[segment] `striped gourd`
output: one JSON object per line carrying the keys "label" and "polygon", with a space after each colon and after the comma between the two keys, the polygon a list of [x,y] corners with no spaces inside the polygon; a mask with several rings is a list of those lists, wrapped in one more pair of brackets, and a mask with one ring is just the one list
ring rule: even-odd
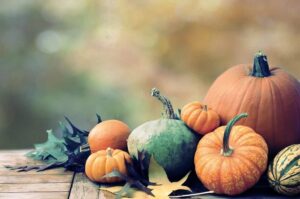
{"label": "striped gourd", "polygon": [[268,173],[268,180],[272,188],[279,193],[286,195],[295,195],[300,193],[300,144],[295,144],[285,148],[277,154],[273,161],[269,166]]}

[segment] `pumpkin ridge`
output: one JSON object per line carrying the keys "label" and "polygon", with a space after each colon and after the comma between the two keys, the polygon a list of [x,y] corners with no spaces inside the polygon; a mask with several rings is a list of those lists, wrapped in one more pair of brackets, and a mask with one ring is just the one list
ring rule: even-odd
{"label": "pumpkin ridge", "polygon": [[[277,88],[274,90],[277,90],[278,97],[279,103],[277,103],[282,105],[284,101],[281,92],[279,92],[280,90],[278,85],[274,82],[272,78],[270,78],[270,80],[272,83],[274,88]],[[273,139],[273,143],[277,144],[275,143],[277,143],[277,138],[278,137],[274,136],[271,138]],[[278,119],[278,114],[276,114],[276,122],[283,122],[279,120],[281,119]],[[278,108],[277,106],[275,110]],[[273,111],[276,112],[278,111]],[[280,108],[282,108],[281,106]],[[271,147],[273,147],[272,145]]]}
{"label": "pumpkin ridge", "polygon": [[195,122],[193,123],[192,128],[193,129],[197,132],[200,131],[198,127],[197,130],[195,127],[199,122],[201,118],[202,113],[203,115],[203,109],[198,116]]}
{"label": "pumpkin ridge", "polygon": [[[271,79],[269,80],[272,82],[274,90],[277,90],[277,92],[276,92],[278,96],[279,102],[279,104],[283,104],[283,100],[284,98],[282,97],[280,92],[279,92],[280,90],[277,84]],[[277,111],[275,111],[273,112],[275,113],[274,116],[276,119],[275,118],[274,124],[275,122],[276,121],[277,124],[280,116],[278,116]],[[274,136],[272,136],[272,140],[274,140],[274,143],[277,143],[275,134],[271,134]],[[273,110],[276,110],[278,107],[277,108],[275,104],[274,108],[276,108]]]}
{"label": "pumpkin ridge", "polygon": [[240,154],[236,154],[236,156],[237,156],[242,160],[247,160],[251,165],[252,166],[259,172],[257,173],[261,173],[260,168],[255,164],[256,163],[251,160],[252,159],[247,159],[243,156],[245,155]]}
{"label": "pumpkin ridge", "polygon": [[275,123],[274,125],[277,115],[276,111],[273,110],[276,110],[276,99],[274,99],[274,95],[275,91],[274,93],[273,83],[271,79],[269,77],[267,80],[270,90],[270,95],[272,96],[271,99],[271,108],[272,112],[271,116],[272,114],[271,125],[271,129],[272,131],[270,132],[275,132],[276,128],[275,130]]}
{"label": "pumpkin ridge", "polygon": [[[253,171],[251,170],[253,169],[249,168],[249,164],[247,164],[246,165],[245,160],[249,160],[247,159],[245,159],[244,156],[238,156],[240,161],[242,162],[244,166],[246,166],[249,171]],[[255,185],[255,182],[252,182],[247,179],[244,175],[244,173],[242,173],[243,179],[244,177],[246,184],[245,182],[247,190],[250,186],[251,187],[254,183]],[[258,170],[258,167],[255,165],[254,167]],[[253,165],[253,163],[249,161],[251,165],[252,163]],[[261,173],[260,170],[259,173]],[[258,181],[258,179],[255,180]],[[244,157],[242,158],[239,157]]]}
{"label": "pumpkin ridge", "polygon": [[232,183],[233,181],[232,185],[233,189],[232,187],[234,193],[236,193],[237,187],[236,186],[237,182],[234,175],[234,172],[232,172],[233,167],[234,168],[231,161],[227,161],[227,162],[229,166],[231,175],[230,174],[231,177]]}
{"label": "pumpkin ridge", "polygon": [[184,107],[181,112],[181,113],[185,113],[182,115],[182,120],[188,120],[190,116],[194,110],[194,108],[190,106],[186,107]]}
{"label": "pumpkin ridge", "polygon": [[[248,95],[246,94],[250,93],[247,91],[252,90],[253,90],[252,88],[255,84],[255,79],[253,79],[252,78],[247,82],[247,86],[248,88],[243,90],[245,90],[245,91],[243,96],[241,100],[237,109],[238,110],[237,113],[245,112],[242,110],[241,109],[243,106],[245,99],[247,99],[246,95],[247,97]],[[246,122],[247,118],[246,119],[245,117],[244,122]]]}
{"label": "pumpkin ridge", "polygon": [[[254,134],[253,136],[253,130],[249,130],[251,129],[247,130],[246,132],[242,132],[242,136],[241,134],[236,140],[236,143],[240,145],[240,144],[244,144],[245,139],[246,141],[252,138],[253,138]],[[241,132],[240,128],[239,131],[240,132]]]}
{"label": "pumpkin ridge", "polygon": [[203,121],[204,124],[202,128],[202,130],[203,128],[205,132],[207,128],[209,128],[208,124],[209,125],[210,125],[208,121],[210,121],[211,117],[211,114],[208,114],[208,110],[204,111],[206,110],[202,110],[201,115],[202,113],[206,115],[204,122]]}
{"label": "pumpkin ridge", "polygon": [[[237,80],[236,81],[232,86],[231,89],[233,90],[237,88],[235,87],[240,87],[240,81],[248,76],[242,76]],[[215,110],[219,110],[219,106],[223,105],[222,104],[220,101],[227,93],[226,94],[225,90],[220,90],[224,92],[217,98],[219,99],[218,103],[215,104],[217,104]],[[222,117],[221,119],[221,123],[223,123],[222,121]],[[212,96],[215,97],[217,96]],[[207,101],[206,99],[205,101]]]}
{"label": "pumpkin ridge", "polygon": [[221,193],[224,193],[224,191],[221,181],[222,169],[224,161],[225,160],[221,161],[221,163],[219,167],[220,167],[219,172],[218,176],[217,174],[218,178],[218,186],[220,190]]}
{"label": "pumpkin ridge", "polygon": [[233,162],[235,162],[235,167],[236,165],[235,169],[239,170],[239,172],[243,182],[245,182],[244,185],[248,184],[248,182],[244,175],[244,174],[241,169],[239,165],[239,164],[236,163],[236,158],[233,158]]}
{"label": "pumpkin ridge", "polygon": [[[260,155],[264,160],[266,158],[263,153],[258,152],[257,150],[249,149],[247,151],[245,150],[240,150],[236,153],[243,151],[246,153],[240,153],[242,155],[248,154],[247,153],[248,152],[252,151],[250,152],[255,152],[257,156],[259,153],[259,157]],[[260,171],[261,170],[257,165],[257,164],[254,163],[256,162],[253,162],[253,161],[249,159],[250,161],[257,166],[258,170]]]}
{"label": "pumpkin ridge", "polygon": [[[262,93],[263,85],[262,86],[263,82],[261,81],[265,80],[265,78],[263,79],[259,82],[260,87],[259,90],[260,90],[259,93],[260,93],[258,102],[257,107],[258,113],[260,110],[262,109],[260,109],[263,97],[261,96],[265,93]],[[256,117],[255,118],[256,121],[255,121],[253,129],[257,129],[257,125],[259,120],[258,116]],[[259,113],[258,115],[260,115]]]}
{"label": "pumpkin ridge", "polygon": [[[219,142],[217,142],[212,139],[208,137],[207,136],[205,141],[209,141],[211,143],[220,147],[220,151],[223,145],[221,141]],[[216,135],[214,134],[216,133],[211,134],[214,135],[217,137],[218,140],[220,138]]]}
{"label": "pumpkin ridge", "polygon": [[[197,124],[198,120],[199,118],[199,120],[202,119],[203,121],[203,122],[204,126],[203,124],[202,129],[204,131],[206,131],[205,127],[206,127],[208,119],[208,118],[210,114],[208,114],[208,110],[204,110],[202,106],[201,111],[201,112],[196,121],[195,124]],[[201,118],[204,117],[205,119],[204,120]]]}
{"label": "pumpkin ridge", "polygon": [[200,114],[202,113],[200,109],[199,109],[192,111],[188,118],[187,122],[188,126],[192,126],[194,128],[195,123],[196,125],[195,120],[197,120],[199,118],[199,114]]}

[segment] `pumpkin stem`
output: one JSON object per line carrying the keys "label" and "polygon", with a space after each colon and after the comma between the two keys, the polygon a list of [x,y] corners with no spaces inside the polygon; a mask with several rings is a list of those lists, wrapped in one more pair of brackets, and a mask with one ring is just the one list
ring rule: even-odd
{"label": "pumpkin stem", "polygon": [[228,123],[225,129],[223,140],[223,153],[221,153],[225,156],[230,156],[232,153],[233,151],[234,150],[229,147],[229,139],[230,133],[232,128],[235,124],[237,122],[242,118],[246,117],[249,115],[246,113],[242,113],[236,116],[228,122]]}
{"label": "pumpkin stem", "polygon": [[109,146],[106,150],[107,156],[112,157],[112,150]]}
{"label": "pumpkin stem", "polygon": [[205,105],[201,108],[205,111],[209,110],[208,109],[207,105]]}
{"label": "pumpkin stem", "polygon": [[271,74],[267,60],[267,56],[260,51],[259,52],[255,54],[254,61],[253,69],[251,73],[251,76],[257,77],[261,77],[261,78],[270,76]]}
{"label": "pumpkin stem", "polygon": [[178,119],[177,115],[174,112],[173,107],[169,99],[164,96],[161,95],[159,90],[157,88],[153,88],[151,91],[151,96],[154,96],[155,97],[163,103],[163,106],[164,108],[168,119]]}

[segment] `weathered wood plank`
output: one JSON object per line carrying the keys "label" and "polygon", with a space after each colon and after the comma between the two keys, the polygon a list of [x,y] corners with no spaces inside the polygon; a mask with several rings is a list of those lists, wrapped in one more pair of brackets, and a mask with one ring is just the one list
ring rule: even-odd
{"label": "weathered wood plank", "polygon": [[11,193],[18,192],[16,193],[37,192],[64,192],[69,191],[71,184],[69,183],[42,183],[44,184],[37,183],[34,183],[30,184],[0,184],[0,193]]}
{"label": "weathered wood plank", "polygon": [[54,174],[50,175],[33,175],[29,174],[27,175],[22,175],[4,176],[0,176],[0,184],[7,183],[21,184],[24,183],[71,183],[73,176],[74,175],[58,175]]}
{"label": "weathered wood plank", "polygon": [[99,194],[98,199],[115,199],[116,198],[114,194],[107,191],[100,191]]}
{"label": "weathered wood plank", "polygon": [[47,175],[51,174],[64,175],[71,175],[74,173],[70,171],[67,171],[63,168],[57,168],[43,171],[39,172],[36,172],[35,170],[24,172],[18,172],[14,170],[10,170],[1,165],[0,166],[0,176],[7,175],[5,176],[20,175],[29,175],[27,174],[36,175]]}
{"label": "weathered wood plank", "polygon": [[67,199],[68,195],[68,192],[35,192],[31,193],[0,193],[0,199]]}
{"label": "weathered wood plank", "polygon": [[[86,198],[93,199],[97,199],[99,195],[99,186],[96,184],[92,182],[86,177],[84,173],[76,173],[73,182],[72,187],[70,191],[70,199],[76,199],[80,198],[84,199]],[[104,199],[103,197],[100,199]]]}

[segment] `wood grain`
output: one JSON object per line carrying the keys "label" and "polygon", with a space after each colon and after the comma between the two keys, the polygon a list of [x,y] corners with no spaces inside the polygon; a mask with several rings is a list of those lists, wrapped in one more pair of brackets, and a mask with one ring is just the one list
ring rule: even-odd
{"label": "wood grain", "polygon": [[11,175],[13,176],[8,175],[4,176],[0,176],[0,184],[7,183],[21,184],[26,183],[71,183],[73,176],[74,175],[60,175],[56,174],[42,175],[35,175],[29,174],[27,175]]}
{"label": "wood grain", "polygon": [[38,183],[34,183],[30,184],[0,184],[0,193],[12,193],[16,192],[20,193],[33,192],[64,192],[69,191],[71,184],[69,183],[42,183],[44,184]]}
{"label": "wood grain", "polygon": [[[76,173],[73,181],[71,190],[70,191],[70,199],[79,199],[77,198],[87,199],[91,198],[92,199],[97,199],[99,195],[99,186],[96,184],[87,179],[87,178],[84,173]],[[104,199],[103,196],[102,198]]]}
{"label": "wood grain", "polygon": [[68,197],[68,192],[35,192],[31,193],[0,193],[0,199],[67,199]]}

